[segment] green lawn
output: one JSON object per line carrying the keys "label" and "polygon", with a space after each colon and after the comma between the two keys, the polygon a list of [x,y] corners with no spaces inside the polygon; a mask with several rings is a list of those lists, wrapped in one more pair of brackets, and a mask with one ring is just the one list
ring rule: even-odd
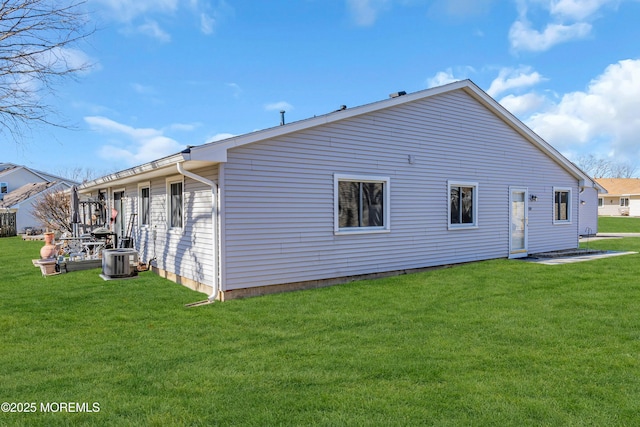
{"label": "green lawn", "polygon": [[[43,278],[31,264],[42,243],[0,238],[0,402],[36,403],[37,413],[0,413],[0,425],[48,426],[87,425],[137,426],[210,425],[266,426],[285,425],[368,426],[461,425],[532,426],[634,426],[640,423],[640,255],[629,255],[575,264],[548,266],[506,259],[468,264],[386,279],[187,308],[183,305],[205,297],[147,272],[136,279],[104,282],[96,269]],[[40,405],[62,402],[98,403],[99,413],[42,413]],[[640,238],[589,242],[591,248],[640,251]]]}
{"label": "green lawn", "polygon": [[618,217],[598,216],[598,232],[603,233],[612,233],[616,232],[621,233],[640,233],[640,218],[636,217]]}

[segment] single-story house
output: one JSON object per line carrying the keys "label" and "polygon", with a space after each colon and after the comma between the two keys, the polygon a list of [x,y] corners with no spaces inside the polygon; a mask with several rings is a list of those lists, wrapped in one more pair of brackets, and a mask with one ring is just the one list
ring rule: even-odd
{"label": "single-story house", "polygon": [[92,197],[105,197],[121,216],[118,232],[134,217],[134,245],[143,261],[156,258],[154,270],[161,275],[201,291],[218,300],[339,283],[352,279],[442,265],[498,258],[516,258],[539,252],[577,248],[582,227],[597,232],[597,183],[473,83],[467,80],[413,93],[398,92],[384,100],[190,148],[182,152],[84,183],[79,190]]}
{"label": "single-story house", "polygon": [[22,233],[25,229],[43,227],[33,215],[33,204],[47,192],[64,190],[68,190],[73,185],[78,183],[74,181],[24,166],[11,163],[0,163],[0,210],[16,213],[16,230]]}
{"label": "single-story house", "polygon": [[629,216],[640,217],[640,178],[597,178],[596,182],[607,190],[607,194],[600,194],[598,201],[598,215],[605,216]]}

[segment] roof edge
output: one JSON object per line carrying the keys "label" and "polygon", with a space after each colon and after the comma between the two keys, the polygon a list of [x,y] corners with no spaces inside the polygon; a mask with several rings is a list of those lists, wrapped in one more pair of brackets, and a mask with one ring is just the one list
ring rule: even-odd
{"label": "roof edge", "polygon": [[173,166],[178,162],[188,160],[189,152],[181,152],[163,158],[126,169],[83,183],[78,186],[78,190],[81,192],[87,192],[97,188],[101,188],[125,179],[140,176],[161,169],[167,168]]}
{"label": "roof edge", "polygon": [[435,87],[350,108],[344,109],[286,124],[196,146],[191,146],[182,152],[105,176],[80,185],[79,190],[85,192],[114,183],[123,183],[136,177],[143,180],[145,176],[174,165],[178,162],[185,161],[215,163],[226,162],[228,149],[281,136],[388,108],[458,90],[462,90],[490,110],[531,143],[550,157],[564,169],[580,181],[580,185],[605,190],[597,182],[573,163],[473,82],[467,79]]}

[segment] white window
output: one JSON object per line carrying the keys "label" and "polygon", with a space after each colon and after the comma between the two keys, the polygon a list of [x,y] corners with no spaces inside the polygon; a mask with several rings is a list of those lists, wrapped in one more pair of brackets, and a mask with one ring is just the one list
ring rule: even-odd
{"label": "white window", "polygon": [[553,223],[571,223],[571,188],[554,188],[554,204]]}
{"label": "white window", "polygon": [[389,204],[390,196],[390,179],[386,177],[334,174],[334,230],[337,234],[346,233],[388,232],[390,228],[390,208]]}
{"label": "white window", "polygon": [[604,199],[602,198],[598,198],[598,207],[603,207],[604,205]]}
{"label": "white window", "polygon": [[179,229],[183,227],[183,182],[182,177],[171,179],[167,179],[167,208],[168,228],[173,229]]}
{"label": "white window", "polygon": [[8,183],[4,182],[0,182],[0,194],[7,194],[8,192]]}
{"label": "white window", "polygon": [[623,207],[628,207],[629,205],[629,198],[627,197],[621,197],[620,200],[620,206]]}
{"label": "white window", "polygon": [[138,185],[139,206],[138,207],[138,220],[140,226],[146,226],[150,225],[150,185],[147,181],[147,183],[142,183]]}
{"label": "white window", "polygon": [[468,182],[448,181],[448,216],[449,220],[448,225],[448,229],[474,228],[478,226],[477,210],[478,208],[478,183],[474,182]]}

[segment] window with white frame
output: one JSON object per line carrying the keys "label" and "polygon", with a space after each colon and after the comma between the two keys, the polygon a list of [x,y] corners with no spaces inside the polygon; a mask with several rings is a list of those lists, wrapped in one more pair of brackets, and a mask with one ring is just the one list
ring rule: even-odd
{"label": "window with white frame", "polygon": [[603,207],[604,205],[604,199],[602,198],[598,198],[598,207]]}
{"label": "window with white frame", "polygon": [[173,179],[173,180],[167,180],[167,208],[168,228],[183,228],[183,182],[182,178]]}
{"label": "window with white frame", "polygon": [[390,179],[386,177],[334,174],[334,204],[335,214],[334,229],[336,233],[347,232],[384,232],[390,230],[389,205],[389,189]]}
{"label": "window with white frame", "polygon": [[146,226],[150,225],[150,183],[144,183],[138,185],[139,195],[139,222],[140,226]]}
{"label": "window with white frame", "polygon": [[478,200],[478,183],[474,182],[466,182],[448,181],[448,209],[449,229],[466,228],[473,228],[478,226],[477,214]]}
{"label": "window with white frame", "polygon": [[629,198],[627,197],[621,197],[620,200],[620,206],[623,207],[628,207],[629,205]]}
{"label": "window with white frame", "polygon": [[554,188],[554,213],[553,219],[554,223],[571,223],[571,188]]}
{"label": "window with white frame", "polygon": [[7,194],[8,192],[8,183],[4,182],[0,182],[0,194]]}

